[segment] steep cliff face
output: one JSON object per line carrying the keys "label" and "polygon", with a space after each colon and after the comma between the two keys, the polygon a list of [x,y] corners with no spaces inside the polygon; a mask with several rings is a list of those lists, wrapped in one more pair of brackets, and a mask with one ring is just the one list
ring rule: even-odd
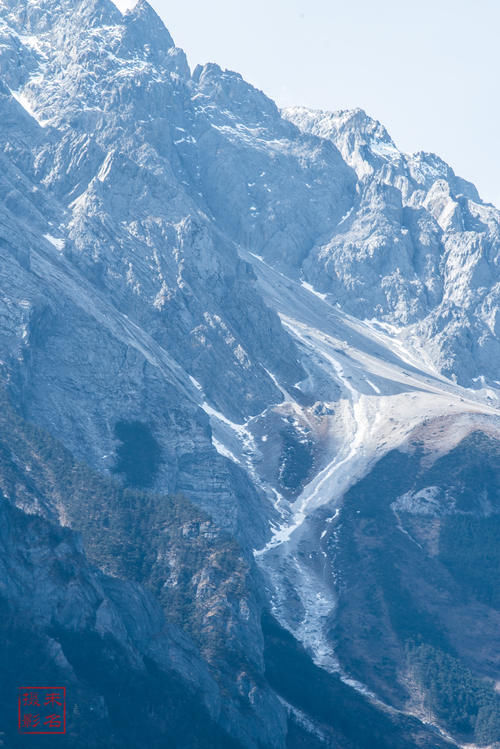
{"label": "steep cliff face", "polygon": [[452,169],[436,155],[422,152],[409,156],[399,151],[383,126],[359,110],[332,113],[296,108],[283,113],[305,132],[314,134],[333,142],[358,175],[358,198],[331,237],[316,246],[305,264],[305,277],[320,290],[329,292],[347,310],[358,317],[378,319],[402,328],[404,337],[416,336],[428,349],[436,366],[448,376],[455,375],[462,384],[471,386],[483,375],[494,384],[500,358],[498,318],[500,279],[498,274],[500,241],[500,213],[493,205],[483,203],[472,184],[456,176]]}
{"label": "steep cliff face", "polygon": [[[0,659],[2,665],[1,706],[2,735],[7,746],[25,746],[25,739],[18,735],[14,695],[21,684],[40,684],[49,681],[67,688],[67,742],[70,747],[140,747],[146,739],[152,746],[163,746],[167,738],[177,746],[206,746],[205,738],[220,746],[235,746],[214,723],[218,708],[214,699],[215,689],[207,668],[186,636],[165,621],[162,611],[152,596],[136,584],[105,576],[86,561],[80,540],[70,530],[58,528],[33,515],[28,516],[0,499],[0,605],[2,609]],[[54,737],[39,737],[42,746],[49,746]]]}
{"label": "steep cliff face", "polygon": [[[160,666],[181,671],[173,687],[179,701],[161,705],[170,687],[165,677],[157,707],[166,712],[152,732],[155,741],[169,737],[175,746],[205,746],[203,721],[206,717],[208,735],[220,736],[213,746],[226,746],[224,736],[233,736],[235,746],[278,746],[284,742],[286,713],[264,680],[263,638],[259,619],[265,602],[259,591],[260,578],[245,550],[210,518],[185,498],[162,495],[125,487],[75,461],[72,455],[45,432],[24,421],[5,400],[2,405],[0,449],[0,488],[5,499],[20,510],[12,514],[15,535],[2,550],[5,602],[17,612],[22,603],[24,628],[18,637],[29,637],[32,624],[37,641],[61,625],[58,612],[68,609],[73,617],[60,644],[63,654],[69,648],[68,658],[82,659],[77,634],[89,646],[87,667],[96,670],[93,684],[104,704],[110,699],[109,684],[102,676],[106,669],[96,634],[107,640],[114,634],[118,640],[117,650],[129,648],[122,620],[140,636],[140,655],[133,655],[114,676],[129,685],[134,677],[133,665],[143,657],[154,661],[139,679],[139,684],[152,680],[141,702],[134,734],[139,738],[147,713],[152,690],[157,688],[153,670]],[[57,578],[59,546],[49,545],[51,531],[56,539],[70,539],[74,578],[63,573]],[[105,744],[106,731],[118,731],[117,746],[121,746],[128,729],[117,724],[119,714],[113,714],[96,739]],[[16,554],[27,563],[17,582],[8,577],[17,540],[21,544]],[[197,724],[183,736],[176,738],[195,703]],[[153,624],[145,623],[132,604],[138,599],[137,608],[152,608]],[[78,580],[90,578],[95,590],[78,591]],[[42,569],[25,558],[35,556],[43,546]],[[57,521],[80,531],[80,541],[67,528],[57,530]],[[165,723],[171,711],[177,716],[170,729],[166,732]],[[102,614],[107,629],[93,631]],[[84,556],[84,549],[91,562],[107,575],[90,568]],[[132,688],[128,704],[132,709],[136,686]],[[44,547],[36,533],[47,533]],[[22,593],[21,604],[13,594],[15,589]],[[104,601],[103,590],[108,591],[112,602]],[[20,677],[12,671],[9,684]],[[38,515],[52,522],[37,523]],[[34,611],[31,624],[27,612]]]}
{"label": "steep cliff face", "polygon": [[[498,676],[496,625],[499,604],[492,537],[497,508],[495,469],[498,419],[500,213],[435,155],[400,153],[385,129],[360,110],[327,114],[298,108],[284,111],[235,73],[211,63],[190,71],[185,56],[146,1],[123,15],[110,0],[0,0],[0,426],[0,488],[11,506],[2,505],[6,531],[0,560],[6,595],[8,653],[32,633],[44,667],[73,684],[79,704],[101,705],[96,733],[74,717],[74,746],[132,746],[152,713],[158,725],[145,734],[153,747],[168,739],[175,746],[266,748],[332,747],[414,746],[437,747],[451,741],[497,741],[497,703],[490,686]],[[117,682],[131,684],[138,673],[142,694],[135,729],[112,699]],[[43,587],[24,585],[32,548],[41,549]],[[443,679],[468,709],[435,698]],[[470,564],[463,566],[457,538],[470,550]],[[71,533],[56,526],[69,526],[81,534],[82,548]],[[473,685],[464,693],[455,685],[462,679]],[[63,574],[50,565],[62,554]],[[459,634],[464,625],[476,633],[468,639]]]}

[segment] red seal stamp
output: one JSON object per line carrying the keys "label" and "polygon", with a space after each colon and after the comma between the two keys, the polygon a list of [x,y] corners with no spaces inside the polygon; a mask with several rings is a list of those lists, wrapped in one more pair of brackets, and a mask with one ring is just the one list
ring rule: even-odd
{"label": "red seal stamp", "polygon": [[18,697],[18,727],[20,734],[64,734],[66,730],[66,687],[20,687]]}

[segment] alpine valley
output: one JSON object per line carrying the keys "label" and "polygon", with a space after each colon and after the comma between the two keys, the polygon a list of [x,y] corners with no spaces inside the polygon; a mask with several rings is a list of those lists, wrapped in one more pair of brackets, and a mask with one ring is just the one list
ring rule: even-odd
{"label": "alpine valley", "polygon": [[[90,749],[434,749],[500,746],[500,214],[435,154],[400,152],[383,126],[360,110],[329,113],[296,108],[281,111],[264,93],[213,63],[190,70],[185,56],[146,0],[124,14],[109,0],[0,0],[0,747]],[[28,683],[67,686],[67,736],[20,736],[17,725],[17,688]]]}

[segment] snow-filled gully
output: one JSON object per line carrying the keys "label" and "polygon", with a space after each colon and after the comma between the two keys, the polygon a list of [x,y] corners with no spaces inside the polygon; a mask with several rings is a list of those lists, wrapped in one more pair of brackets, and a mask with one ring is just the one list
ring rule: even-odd
{"label": "snow-filled gully", "polygon": [[[247,255],[256,272],[264,298],[276,309],[284,325],[305,355],[304,362],[329,379],[340,392],[336,408],[338,419],[337,442],[331,456],[293,502],[279,524],[273,527],[269,541],[263,548],[255,550],[255,558],[269,581],[271,603],[274,615],[308,649],[317,665],[339,674],[343,680],[385,709],[391,710],[363,685],[343,673],[330,640],[325,634],[336,605],[332,561],[322,547],[327,527],[341,516],[342,499],[348,488],[365,475],[373,464],[391,450],[405,444],[413,431],[424,422],[455,415],[458,426],[454,439],[485,419],[500,431],[500,410],[484,399],[481,392],[464,389],[438,374],[423,351],[405,347],[395,330],[385,331],[345,315],[331,305],[306,284],[295,282],[269,266],[262,258]],[[320,520],[317,512],[320,507],[327,509],[329,518]]]}
{"label": "snow-filled gully", "polygon": [[[276,513],[270,524],[271,536],[265,546],[253,552],[269,584],[269,595],[273,614],[308,650],[317,665],[335,673],[381,708],[393,713],[394,709],[384,704],[365,686],[343,672],[330,639],[327,635],[336,606],[335,580],[336,572],[324,547],[327,532],[341,517],[343,497],[349,488],[366,474],[374,463],[391,450],[405,445],[416,428],[440,418],[454,416],[444,449],[449,449],[479,423],[500,432],[500,397],[493,406],[485,392],[464,389],[438,373],[424,351],[406,344],[397,330],[357,320],[341,312],[308,284],[296,282],[270,266],[260,257],[244,252],[244,258],[252,263],[264,298],[278,313],[282,322],[303,353],[303,364],[310,374],[330,383],[332,392],[336,392],[334,438],[328,443],[329,455],[295,500],[289,502],[262,475],[259,467],[262,456],[252,431],[253,426],[266,412],[250,419],[244,424],[235,424],[204,402],[202,406],[211,419],[216,450],[243,467],[253,481],[268,497]],[[292,412],[308,421],[306,411],[272,373],[268,372]]]}

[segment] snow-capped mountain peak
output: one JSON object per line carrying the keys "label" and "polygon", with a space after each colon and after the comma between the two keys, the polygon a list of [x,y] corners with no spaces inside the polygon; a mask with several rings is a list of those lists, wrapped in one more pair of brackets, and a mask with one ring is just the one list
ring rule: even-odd
{"label": "snow-capped mountain peak", "polygon": [[[217,747],[292,749],[301,746],[373,749],[372,738],[356,733],[368,714],[388,747],[441,747],[440,714],[426,716],[412,701],[433,690],[420,684],[421,642],[469,662],[471,651],[481,662],[474,717],[490,726],[492,663],[498,620],[493,597],[461,564],[453,538],[464,540],[483,564],[477,538],[493,534],[498,508],[493,477],[499,425],[500,301],[500,214],[435,154],[403,154],[383,126],[360,109],[333,113],[294,108],[280,111],[271,99],[236,73],[209,62],[192,71],[152,6],[141,0],[128,9],[106,0],[0,0],[0,284],[0,376],[5,444],[0,445],[0,490],[22,510],[81,531],[91,559],[110,575],[134,579],[130,588],[91,574],[79,560],[90,585],[73,586],[80,596],[101,585],[84,623],[58,616],[57,646],[74,656],[65,674],[80,688],[87,680],[65,625],[94,643],[115,624],[119,634],[105,652],[107,664],[125,643],[120,675],[141,672],[144,683],[142,727],[156,704],[148,689],[157,668],[193,698],[196,728],[206,719]],[[46,564],[47,581],[62,580],[48,612],[77,610],[58,568]],[[156,595],[170,624],[187,628],[167,658],[160,614],[149,596]],[[356,716],[346,727],[328,701],[311,703],[304,682]],[[480,652],[460,634],[481,623],[491,647]],[[49,561],[53,544],[45,525],[34,524]],[[465,595],[478,596],[473,618],[461,608]],[[113,712],[96,693],[96,708],[105,722]],[[373,653],[373,632],[384,638],[385,654]],[[124,602],[136,584],[153,591]],[[140,607],[151,612],[138,617],[145,635],[131,621]],[[93,674],[97,691],[108,684],[101,674]]]}

